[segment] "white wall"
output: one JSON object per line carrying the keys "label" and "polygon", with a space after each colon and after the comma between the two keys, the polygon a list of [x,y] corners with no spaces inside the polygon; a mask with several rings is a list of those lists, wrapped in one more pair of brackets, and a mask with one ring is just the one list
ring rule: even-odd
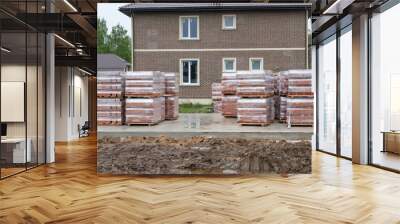
{"label": "white wall", "polygon": [[70,141],[79,138],[78,125],[83,125],[88,119],[88,78],[76,68],[66,67],[56,67],[56,76],[55,109],[55,124],[56,126],[55,141]]}

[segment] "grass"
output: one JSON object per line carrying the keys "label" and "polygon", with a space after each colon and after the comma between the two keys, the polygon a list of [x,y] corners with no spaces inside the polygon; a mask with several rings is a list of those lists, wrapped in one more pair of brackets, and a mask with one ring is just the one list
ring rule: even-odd
{"label": "grass", "polygon": [[212,105],[210,104],[205,105],[203,104],[198,104],[187,103],[183,104],[180,104],[179,107],[179,112],[182,113],[212,113],[213,109]]}

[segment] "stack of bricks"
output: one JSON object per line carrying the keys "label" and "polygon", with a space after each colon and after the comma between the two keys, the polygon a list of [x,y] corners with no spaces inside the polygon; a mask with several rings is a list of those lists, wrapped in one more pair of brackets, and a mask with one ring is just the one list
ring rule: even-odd
{"label": "stack of bricks", "polygon": [[222,111],[222,87],[221,83],[212,83],[212,95],[213,107],[213,111],[216,113],[221,113]]}
{"label": "stack of bricks", "polygon": [[122,96],[123,98],[123,80],[120,72],[99,72],[97,78],[97,121],[98,125],[122,125],[123,121]]}
{"label": "stack of bricks", "polygon": [[143,71],[139,72],[127,72],[125,75],[125,121],[127,125],[143,124],[148,125],[153,125],[158,123],[165,119],[165,96],[164,98],[166,84],[164,75],[160,72],[156,71]]}
{"label": "stack of bricks", "polygon": [[178,77],[176,73],[164,73],[165,83],[165,95],[164,93],[165,99],[165,119],[168,120],[175,120],[178,118],[179,112],[179,99],[178,95],[179,93],[179,89],[177,77]]}
{"label": "stack of bricks", "polygon": [[275,89],[274,78],[271,71],[238,71],[237,74],[238,83],[237,94],[240,98],[237,105],[238,123],[245,125],[259,125],[263,126],[268,125],[272,123],[275,117],[275,105],[274,101]]}
{"label": "stack of bricks", "polygon": [[223,73],[222,76],[221,87],[222,85],[222,98],[221,102],[222,106],[222,112],[223,116],[228,117],[237,117],[237,101],[239,98],[236,94],[238,81],[236,77],[236,73]]}
{"label": "stack of bricks", "polygon": [[288,126],[312,126],[314,121],[313,117],[314,109],[314,95],[312,89],[312,75],[311,70],[288,70],[288,88],[287,111],[287,120]]}
{"label": "stack of bricks", "polygon": [[283,71],[279,73],[278,78],[278,84],[279,104],[279,115],[280,113],[279,120],[281,122],[286,122],[287,114],[287,104],[288,84],[288,71]]}

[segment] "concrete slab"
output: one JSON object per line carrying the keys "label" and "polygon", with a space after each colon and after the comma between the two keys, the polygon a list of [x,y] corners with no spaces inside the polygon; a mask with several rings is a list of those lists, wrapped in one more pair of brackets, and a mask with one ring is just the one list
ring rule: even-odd
{"label": "concrete slab", "polygon": [[231,137],[254,138],[279,139],[292,140],[310,140],[313,133],[313,127],[294,127],[288,128],[286,124],[278,123],[274,123],[268,126],[263,127],[259,126],[243,126],[237,123],[235,118],[226,118],[219,114],[215,113],[210,113],[208,114],[181,114],[177,120],[171,121],[164,121],[159,124],[152,126],[145,126],[141,125],[131,126],[102,126],[98,127],[98,133],[100,136],[116,136],[120,137],[125,136],[154,136],[165,135],[173,137],[188,137],[201,135],[219,137]]}

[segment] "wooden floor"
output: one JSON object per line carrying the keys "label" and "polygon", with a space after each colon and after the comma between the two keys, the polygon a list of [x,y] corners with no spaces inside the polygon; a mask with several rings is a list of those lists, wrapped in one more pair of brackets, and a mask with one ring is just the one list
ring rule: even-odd
{"label": "wooden floor", "polygon": [[123,177],[97,176],[96,171],[96,142],[94,138],[88,138],[83,141],[57,145],[57,162],[51,165],[43,166],[4,180],[0,182],[0,223],[113,223],[172,223],[210,223],[214,224],[239,223],[364,223],[378,224],[400,223],[400,175],[372,167],[353,165],[348,161],[317,152],[313,154],[313,174],[282,177],[278,175],[231,177]]}

